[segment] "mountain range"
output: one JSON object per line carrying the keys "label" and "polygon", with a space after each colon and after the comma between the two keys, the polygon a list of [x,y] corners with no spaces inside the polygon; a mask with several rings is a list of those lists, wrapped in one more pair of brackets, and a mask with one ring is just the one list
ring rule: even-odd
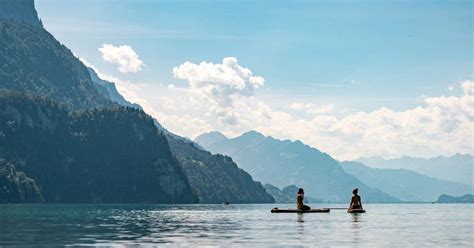
{"label": "mountain range", "polygon": [[474,203],[474,195],[470,194],[466,194],[461,196],[454,196],[443,194],[442,196],[441,194],[436,202],[437,203]]}
{"label": "mountain range", "polygon": [[63,45],[44,29],[36,13],[33,0],[1,0],[0,6],[0,115],[0,185],[5,185],[0,192],[0,198],[6,202],[107,203],[218,203],[226,201],[234,203],[249,203],[274,202],[273,198],[259,182],[255,182],[249,174],[238,167],[229,157],[211,154],[189,140],[169,132],[154,119],[147,115],[138,105],[128,102],[118,92],[113,83],[100,79],[93,70],[85,66]]}
{"label": "mountain range", "polygon": [[442,194],[459,195],[473,192],[473,187],[470,185],[454,182],[442,180],[428,176],[406,169],[382,169],[369,167],[359,162],[351,161],[347,161],[340,163],[345,171],[353,175],[363,182],[370,186],[381,190],[404,201],[413,202],[421,201],[426,202],[430,202],[435,201]]}
{"label": "mountain range", "polygon": [[376,168],[393,169],[407,169],[429,176],[440,179],[467,184],[474,186],[474,156],[467,154],[457,154],[448,157],[440,156],[428,159],[405,156],[394,159],[386,159],[379,157],[360,158],[356,160],[370,167]]}
{"label": "mountain range", "polygon": [[358,188],[364,195],[365,202],[398,202],[399,200],[378,189],[369,187],[352,175],[345,172],[338,162],[328,155],[299,141],[280,140],[265,136],[255,131],[250,131],[237,137],[229,139],[222,134],[216,132],[206,133],[198,136],[194,141],[213,153],[227,155],[233,158],[239,166],[250,173],[255,179],[281,188],[291,185],[297,185],[304,188],[307,196],[333,202],[346,202],[350,199],[353,188]]}
{"label": "mountain range", "polygon": [[[265,186],[278,202],[285,197],[275,187],[283,187],[290,184],[295,184],[305,188],[308,195],[331,201],[343,201],[351,187],[358,187],[366,200],[380,202],[388,196],[407,202],[435,202],[439,195],[444,194],[460,195],[474,192],[473,186],[468,184],[435,178],[407,169],[382,169],[369,167],[360,162],[354,161],[339,162],[316,149],[308,146],[299,141],[279,140],[265,136],[255,131],[250,131],[237,137],[229,139],[224,134],[217,132],[209,132],[196,137],[195,141],[212,152],[229,155],[235,159],[238,164],[258,180],[274,185]],[[367,190],[373,195],[367,196]]]}
{"label": "mountain range", "polygon": [[[295,185],[290,185],[280,189],[277,187],[270,184],[265,184],[264,186],[267,192],[272,195],[275,200],[275,203],[294,203],[296,202],[296,198],[299,187]],[[304,199],[304,203],[323,203],[324,201],[310,197],[311,196],[305,196]]]}

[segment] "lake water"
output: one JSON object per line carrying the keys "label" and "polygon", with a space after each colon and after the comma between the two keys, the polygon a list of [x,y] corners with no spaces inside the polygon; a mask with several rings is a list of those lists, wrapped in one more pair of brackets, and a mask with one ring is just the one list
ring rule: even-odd
{"label": "lake water", "polygon": [[[366,204],[367,214],[349,214],[342,210],[333,210],[329,213],[309,213],[305,214],[289,213],[271,214],[270,209],[275,206],[284,207],[293,207],[293,205],[275,204],[261,205],[79,205],[0,205],[0,246],[13,245],[41,245],[46,246],[57,245],[80,246],[90,245],[107,246],[157,245],[164,244],[187,246],[356,246],[407,246],[416,247],[459,246],[472,247],[474,239],[474,204]],[[346,207],[342,205],[326,205],[313,205],[313,207]]]}

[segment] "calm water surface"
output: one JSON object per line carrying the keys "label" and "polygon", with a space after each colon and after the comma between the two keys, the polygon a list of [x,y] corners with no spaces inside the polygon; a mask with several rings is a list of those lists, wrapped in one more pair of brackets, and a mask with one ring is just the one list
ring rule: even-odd
{"label": "calm water surface", "polygon": [[[380,204],[366,204],[367,214],[349,214],[342,210],[333,210],[329,213],[311,213],[305,214],[287,213],[271,214],[270,209],[274,206],[293,207],[293,205],[272,204],[268,205],[261,205],[70,205],[0,205],[0,246],[31,245],[50,246],[54,245],[79,246],[95,245],[100,246],[167,245],[196,246],[337,246],[391,246],[412,247],[457,246],[472,247],[474,239],[474,204],[400,204],[396,205]],[[345,207],[341,205],[313,205],[313,207]]]}

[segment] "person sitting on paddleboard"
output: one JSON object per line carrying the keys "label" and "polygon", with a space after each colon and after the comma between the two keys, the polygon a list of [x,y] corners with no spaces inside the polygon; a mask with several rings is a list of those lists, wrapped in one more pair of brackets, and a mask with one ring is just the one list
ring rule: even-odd
{"label": "person sitting on paddleboard", "polygon": [[358,188],[357,188],[353,190],[353,194],[349,208],[349,210],[356,209],[363,209],[361,201],[361,197],[358,194]]}
{"label": "person sitting on paddleboard", "polygon": [[304,192],[303,188],[299,188],[297,196],[297,208],[301,210],[306,211],[312,209],[308,206],[303,204],[304,198]]}

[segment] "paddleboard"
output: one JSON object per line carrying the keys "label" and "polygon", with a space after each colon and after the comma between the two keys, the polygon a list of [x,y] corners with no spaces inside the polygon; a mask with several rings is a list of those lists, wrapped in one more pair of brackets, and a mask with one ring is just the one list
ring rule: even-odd
{"label": "paddleboard", "polygon": [[352,209],[347,211],[349,213],[363,213],[367,212],[363,209]]}
{"label": "paddleboard", "polygon": [[299,209],[291,209],[285,208],[287,209],[278,208],[274,208],[270,211],[273,213],[326,213],[330,212],[330,209],[326,208],[320,209],[312,209],[304,211]]}

